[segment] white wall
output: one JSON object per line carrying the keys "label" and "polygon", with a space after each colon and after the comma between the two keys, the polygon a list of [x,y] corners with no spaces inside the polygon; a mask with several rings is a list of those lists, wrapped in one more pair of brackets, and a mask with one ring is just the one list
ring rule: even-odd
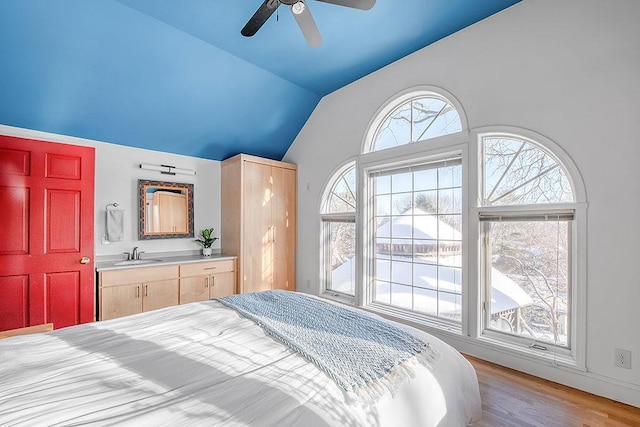
{"label": "white wall", "polygon": [[[315,293],[319,290],[319,227],[318,208],[324,184],[335,168],[359,154],[367,127],[379,107],[399,92],[414,86],[429,85],[440,87],[453,94],[464,107],[470,129],[493,125],[507,125],[530,129],[544,135],[559,144],[578,165],[586,186],[588,203],[587,330],[587,373],[565,370],[514,357],[461,338],[448,340],[462,350],[518,369],[640,406],[640,335],[639,329],[640,281],[637,270],[640,236],[637,215],[640,210],[640,147],[637,130],[640,111],[640,2],[636,0],[526,0],[508,9],[399,61],[323,98],[284,158],[299,165],[299,220],[297,266],[299,290]],[[632,370],[614,367],[614,347],[632,350]]]}
{"label": "white wall", "polygon": [[[135,148],[71,137],[0,125],[0,134],[85,146],[95,147],[95,256],[119,255],[123,252],[130,252],[134,246],[148,253],[163,252],[197,251],[202,248],[190,238],[151,240],[137,240],[137,224],[138,208],[137,189],[138,179],[187,183],[194,184],[194,227],[196,236],[202,228],[214,227],[216,237],[220,237],[220,218],[221,214],[220,201],[220,162],[216,161]],[[105,234],[105,211],[107,204],[118,203],[118,209],[125,209],[124,241],[103,244],[101,236]],[[196,176],[182,175],[168,176],[156,171],[143,170],[139,168],[140,163],[173,165],[179,168],[196,170]],[[219,239],[214,246],[214,250],[220,247]]]}

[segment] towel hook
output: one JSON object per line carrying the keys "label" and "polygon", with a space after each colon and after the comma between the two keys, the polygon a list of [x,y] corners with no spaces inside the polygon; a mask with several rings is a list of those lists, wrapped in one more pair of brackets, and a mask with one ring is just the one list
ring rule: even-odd
{"label": "towel hook", "polygon": [[120,205],[117,203],[110,203],[112,204],[108,204],[106,207],[107,211],[112,205],[115,209],[116,208]]}

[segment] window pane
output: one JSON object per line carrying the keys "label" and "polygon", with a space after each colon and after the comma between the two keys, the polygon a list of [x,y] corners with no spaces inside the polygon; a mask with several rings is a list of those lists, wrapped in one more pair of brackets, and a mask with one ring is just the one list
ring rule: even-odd
{"label": "window pane", "polygon": [[375,198],[376,212],[376,216],[386,216],[391,214],[391,195],[380,195]]}
{"label": "window pane", "polygon": [[524,140],[510,137],[491,137],[483,139],[483,153],[484,157],[483,170],[484,177],[483,200],[483,206],[500,205],[552,203],[572,202],[574,198],[571,186],[565,172],[557,161],[548,152],[537,146]]}
{"label": "window pane", "polygon": [[413,136],[412,141],[418,141],[426,138],[424,136],[427,130],[433,123],[447,103],[440,99],[428,97],[429,98],[420,98],[416,99],[412,102],[413,112]]}
{"label": "window pane", "polygon": [[461,296],[457,294],[442,292],[438,292],[438,312],[439,316],[453,320],[460,321],[461,319]]}
{"label": "window pane", "polygon": [[379,303],[390,304],[391,302],[391,286],[389,282],[381,281],[375,281],[375,294],[374,301]]}
{"label": "window pane", "polygon": [[413,193],[409,192],[403,193],[395,193],[391,195],[391,205],[393,215],[410,215],[412,207],[413,199]]}
{"label": "window pane", "polygon": [[[375,233],[375,292],[384,292],[373,297],[375,301],[460,322],[462,290],[462,237],[461,180],[462,164],[442,163],[426,169],[418,164],[413,170],[403,169],[396,174],[389,172],[391,183],[392,217],[376,217],[378,227]],[[374,195],[374,204],[386,203],[387,195]],[[383,281],[391,281],[389,289],[379,284]]]}
{"label": "window pane", "polygon": [[569,346],[568,340],[570,311],[570,257],[569,236],[571,221],[504,221],[485,224],[489,244],[488,256],[491,261],[491,268],[487,273],[490,295],[490,303],[489,328],[503,332],[565,347]]}
{"label": "window pane", "polygon": [[355,223],[349,222],[328,222],[327,226],[329,230],[330,244],[330,264],[331,274],[330,283],[327,283],[326,289],[351,295],[355,295]]}
{"label": "window pane", "polygon": [[453,105],[442,97],[430,95],[421,95],[401,103],[383,119],[374,136],[371,151],[381,150],[395,147],[418,141],[422,141],[441,136],[459,132],[463,129],[459,114]]}
{"label": "window pane", "polygon": [[434,316],[438,316],[438,292],[434,290],[424,289],[418,288],[414,288],[414,307],[415,311],[416,311]]}
{"label": "window pane", "polygon": [[413,302],[412,287],[391,283],[391,305],[411,310],[413,307]]}
{"label": "window pane", "polygon": [[432,214],[436,214],[438,210],[438,190],[433,190],[431,191],[422,191],[414,193],[414,205],[416,210],[420,210],[423,212],[415,212],[416,214],[427,213]]}
{"label": "window pane", "polygon": [[413,185],[412,187],[413,180],[412,173],[401,173],[392,175],[391,174],[392,192],[393,193],[409,192],[413,190]]}
{"label": "window pane", "polygon": [[412,263],[408,262],[399,262],[395,261],[391,263],[391,281],[395,283],[399,284],[412,285]]}
{"label": "window pane", "polygon": [[435,290],[439,289],[438,288],[438,269],[437,265],[431,264],[423,264],[415,263],[414,266],[414,286],[423,288],[427,288]]}
{"label": "window pane", "polygon": [[392,112],[381,124],[374,139],[374,150],[380,150],[406,144],[411,141],[411,107],[409,103],[405,103]]}
{"label": "window pane", "polygon": [[414,190],[416,191],[438,189],[438,173],[437,169],[426,169],[414,173]]}
{"label": "window pane", "polygon": [[346,170],[339,176],[335,179],[327,198],[327,202],[323,208],[323,213],[338,213],[355,212],[356,208],[356,177],[355,164]]}
{"label": "window pane", "polygon": [[460,118],[457,111],[453,108],[452,104],[448,104],[444,110],[440,114],[425,133],[422,139],[424,140],[454,133],[462,131],[462,126]]}
{"label": "window pane", "polygon": [[375,188],[375,194],[387,194],[391,192],[391,177],[389,176],[380,176],[375,178],[374,184]]}

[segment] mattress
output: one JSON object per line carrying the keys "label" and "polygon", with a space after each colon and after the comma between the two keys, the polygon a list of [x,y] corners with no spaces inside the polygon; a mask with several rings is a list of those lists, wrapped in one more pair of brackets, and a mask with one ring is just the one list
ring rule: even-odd
{"label": "mattress", "polygon": [[418,365],[412,377],[407,377],[395,393],[388,392],[372,404],[349,402],[342,390],[318,367],[280,342],[267,335],[260,326],[217,301],[213,300],[166,308],[117,319],[75,326],[47,333],[14,337],[0,341],[0,426],[132,425],[247,426],[440,426],[463,426],[480,418],[481,410],[477,379],[472,366],[456,350],[433,336],[403,325],[398,325],[426,341],[438,351],[441,357],[429,366]]}

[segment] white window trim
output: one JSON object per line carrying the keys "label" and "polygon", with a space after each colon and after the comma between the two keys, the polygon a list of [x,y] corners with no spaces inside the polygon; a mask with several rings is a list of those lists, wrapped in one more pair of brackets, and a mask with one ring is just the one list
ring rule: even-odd
{"label": "white window trim", "polygon": [[[511,354],[518,356],[525,355],[583,371],[586,370],[586,277],[587,255],[586,251],[587,231],[587,203],[584,183],[577,167],[569,155],[557,144],[544,136],[532,131],[515,127],[499,126],[475,128],[470,131],[469,150],[473,157],[469,159],[469,176],[480,176],[480,164],[482,160],[482,138],[494,135],[507,136],[522,139],[545,150],[564,168],[574,193],[574,202],[533,205],[499,206],[481,207],[481,179],[477,180],[477,185],[469,186],[468,200],[470,200],[468,241],[477,243],[469,248],[469,258],[478,264],[468,271],[470,283],[476,284],[476,289],[468,299],[475,298],[475,303],[469,305],[469,336]],[[553,346],[550,351],[538,352],[517,344],[517,340],[508,340],[498,339],[500,333],[484,330],[484,320],[481,304],[484,292],[482,275],[481,244],[482,229],[478,217],[481,212],[514,212],[523,210],[544,211],[568,208],[574,211],[573,229],[571,235],[571,294],[571,349],[567,351],[557,350]]]}

